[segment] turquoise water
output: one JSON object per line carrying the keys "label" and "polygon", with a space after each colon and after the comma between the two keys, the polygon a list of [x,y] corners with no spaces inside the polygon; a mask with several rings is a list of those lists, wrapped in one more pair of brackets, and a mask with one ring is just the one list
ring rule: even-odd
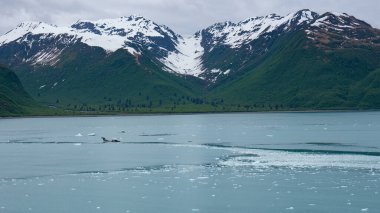
{"label": "turquoise water", "polygon": [[[343,112],[339,113],[254,113],[175,115],[133,116],[0,119],[0,212],[217,212],[377,212],[380,208],[380,112]],[[102,143],[101,137],[119,139],[121,143]]]}

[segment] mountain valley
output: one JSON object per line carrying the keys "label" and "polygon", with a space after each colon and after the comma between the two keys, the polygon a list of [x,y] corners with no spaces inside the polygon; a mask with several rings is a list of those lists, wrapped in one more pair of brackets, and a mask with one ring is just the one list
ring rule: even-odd
{"label": "mountain valley", "polygon": [[189,37],[181,36],[166,26],[157,24],[140,16],[132,16],[94,21],[79,21],[68,27],[62,27],[36,22],[25,22],[0,37],[0,63],[14,71],[20,79],[26,91],[41,104],[73,111],[94,112],[201,112],[280,110],[366,109],[376,109],[380,107],[380,30],[354,17],[344,13],[328,13],[321,14],[308,10],[301,10],[284,16],[273,14],[261,17],[250,18],[237,23],[229,22],[218,23],[197,32]]}

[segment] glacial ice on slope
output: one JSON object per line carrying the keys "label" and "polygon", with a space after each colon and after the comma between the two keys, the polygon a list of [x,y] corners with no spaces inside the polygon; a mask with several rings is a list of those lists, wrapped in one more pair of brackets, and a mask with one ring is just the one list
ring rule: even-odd
{"label": "glacial ice on slope", "polygon": [[168,56],[161,60],[167,67],[167,71],[173,71],[182,74],[195,76],[199,76],[203,71],[202,62],[201,58],[204,52],[204,50],[201,44],[202,38],[200,35],[199,37],[195,36],[191,36],[180,40],[177,46],[177,52],[169,52]]}

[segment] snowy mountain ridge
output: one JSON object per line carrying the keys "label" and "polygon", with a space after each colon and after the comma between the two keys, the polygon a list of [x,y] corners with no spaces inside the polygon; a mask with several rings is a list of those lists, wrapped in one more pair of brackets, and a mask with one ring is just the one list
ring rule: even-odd
{"label": "snowy mountain ridge", "polygon": [[[301,10],[284,16],[273,14],[265,16],[251,18],[235,23],[229,21],[215,24],[197,32],[192,36],[185,38],[163,25],[159,25],[152,21],[136,15],[122,17],[114,19],[103,19],[95,21],[81,20],[69,26],[57,26],[39,22],[25,22],[0,37],[0,49],[13,44],[21,46],[15,54],[22,62],[37,66],[42,66],[46,65],[53,66],[60,61],[60,55],[66,48],[81,42],[90,46],[103,48],[106,52],[114,52],[119,49],[125,49],[134,56],[149,53],[156,62],[161,63],[164,70],[173,73],[185,75],[190,75],[215,82],[221,76],[235,72],[233,64],[221,67],[214,64],[205,63],[206,58],[213,54],[213,49],[223,47],[236,51],[247,48],[246,54],[247,61],[252,54],[260,55],[266,52],[273,40],[286,33],[299,30],[304,30],[310,40],[316,39],[312,35],[320,35],[320,28],[338,32],[353,29],[357,26],[362,26],[366,24],[343,13],[328,13],[321,15],[309,10]],[[260,40],[260,46],[252,43]],[[355,35],[350,30],[350,34]]]}
{"label": "snowy mountain ridge", "polygon": [[70,42],[80,41],[90,46],[95,46],[100,47],[108,51],[115,51],[121,48],[125,48],[132,54],[138,53],[140,51],[127,45],[130,42],[134,42],[134,37],[140,37],[140,42],[142,41],[146,43],[153,43],[153,41],[148,38],[155,37],[159,37],[163,38],[167,36],[174,41],[176,41],[177,37],[170,29],[164,26],[160,26],[151,21],[139,16],[132,15],[128,17],[121,17],[117,19],[102,19],[94,22],[88,21],[79,21],[69,27],[60,27],[40,22],[26,22],[22,23],[12,30],[0,37],[0,45],[2,45],[13,41],[22,42],[26,35],[30,34],[34,35],[43,34],[47,37],[50,37],[62,35],[73,38]]}
{"label": "snowy mountain ridge", "polygon": [[227,45],[233,48],[240,48],[243,44],[254,40],[265,34],[272,32],[282,27],[283,27],[285,31],[290,31],[292,24],[299,26],[304,24],[308,24],[319,15],[309,10],[302,10],[295,13],[291,13],[286,16],[281,16],[274,14],[272,14],[265,16],[250,18],[240,22],[236,23],[228,22],[218,23],[209,27],[204,30],[211,34],[213,38],[213,42],[212,45],[221,44]]}

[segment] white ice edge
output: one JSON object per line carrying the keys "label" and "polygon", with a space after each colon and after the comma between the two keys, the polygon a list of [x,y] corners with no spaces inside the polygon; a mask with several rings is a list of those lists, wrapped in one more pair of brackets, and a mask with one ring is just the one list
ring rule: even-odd
{"label": "white ice edge", "polygon": [[197,145],[179,144],[175,146],[182,146],[194,148],[219,149],[230,151],[232,154],[230,158],[219,160],[218,164],[225,166],[235,167],[248,166],[262,168],[277,167],[300,168],[310,168],[333,167],[360,169],[373,169],[380,170],[380,156],[372,156],[356,154],[336,154],[314,153],[308,153],[285,151],[254,149],[235,148],[225,147],[215,147],[204,145]]}

